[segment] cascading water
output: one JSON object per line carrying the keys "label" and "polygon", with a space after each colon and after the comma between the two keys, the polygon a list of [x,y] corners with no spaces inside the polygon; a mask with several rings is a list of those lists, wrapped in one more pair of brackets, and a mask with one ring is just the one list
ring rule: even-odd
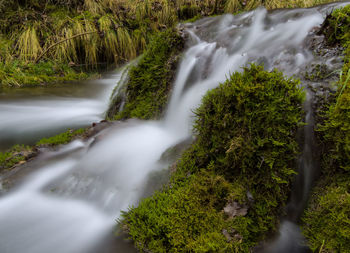
{"label": "cascading water", "polygon": [[[310,9],[280,10],[268,13],[264,8],[236,16],[228,15],[200,20],[193,24],[187,24],[182,27],[189,37],[187,50],[180,65],[173,92],[165,118],[159,121],[145,121],[131,120],[114,124],[85,142],[75,141],[56,151],[45,153],[28,166],[37,168],[35,172],[21,181],[15,188],[0,199],[0,253],[39,253],[54,252],[61,253],[114,252],[115,248],[102,250],[99,246],[106,247],[103,242],[109,238],[121,210],[126,210],[129,205],[136,204],[147,188],[147,180],[150,173],[159,171],[170,164],[160,158],[167,149],[191,137],[191,128],[194,115],[193,111],[200,103],[202,96],[210,89],[214,88],[232,72],[239,71],[250,62],[264,63],[266,69],[278,68],[286,74],[299,76],[316,59],[311,52],[304,44],[311,31],[323,22],[325,12],[335,5]],[[339,61],[329,58],[330,68],[335,68]],[[119,252],[132,252],[126,245],[125,248],[119,247]],[[281,237],[286,238],[282,225]],[[298,236],[294,236],[291,240],[299,240]],[[292,233],[299,234],[295,228]]]}

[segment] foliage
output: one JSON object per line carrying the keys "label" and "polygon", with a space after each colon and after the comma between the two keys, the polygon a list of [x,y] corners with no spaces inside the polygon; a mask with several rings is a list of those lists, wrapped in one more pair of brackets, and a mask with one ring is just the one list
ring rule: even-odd
{"label": "foliage", "polygon": [[[228,12],[234,13],[253,9],[262,4],[269,9],[288,7],[304,7],[334,0],[293,0],[287,1],[265,0],[250,0],[246,1],[236,0],[148,0],[144,1],[132,0],[51,0],[40,1],[36,0],[14,1],[0,0],[0,57],[3,63],[11,65],[15,61],[22,61],[21,67],[28,63],[36,63],[40,61],[54,61],[60,64],[69,64],[84,67],[84,71],[97,70],[104,66],[114,66],[134,58],[143,52],[151,37],[160,31],[174,27],[180,20],[194,20],[200,17]],[[21,84],[22,79],[16,79],[16,75],[12,77],[14,83]],[[5,50],[7,57],[2,56]]]}
{"label": "foliage", "polygon": [[38,141],[36,145],[48,145],[53,146],[58,145],[65,144],[71,141],[74,137],[81,136],[86,132],[86,129],[84,128],[80,128],[82,129],[72,130],[71,129],[65,132],[52,137],[46,138],[44,138],[39,141]]}
{"label": "foliage", "polygon": [[317,252],[350,252],[350,193],[350,105],[350,89],[349,85],[350,77],[350,5],[334,11],[327,19],[323,27],[323,31],[332,44],[341,43],[345,48],[344,64],[338,85],[338,89],[336,93],[329,103],[329,107],[323,115],[323,121],[318,127],[318,133],[325,150],[322,163],[322,176],[310,199],[310,204],[303,217],[303,230],[305,237],[308,239],[311,249]]}
{"label": "foliage", "polygon": [[45,62],[41,62],[36,64],[32,63],[25,64],[23,61],[16,61],[18,60],[7,63],[0,63],[0,84],[11,87],[28,86],[48,83],[69,81],[85,79],[92,75],[93,73],[88,74],[84,72],[72,68],[67,64],[59,64],[51,61]]}
{"label": "foliage", "polygon": [[340,174],[326,179],[329,181],[319,183],[319,185],[314,191],[310,205],[304,215],[303,220],[305,224],[303,228],[304,235],[308,238],[311,249],[315,252],[350,252],[350,176],[347,174]]}
{"label": "foliage", "polygon": [[114,107],[118,106],[117,100],[112,102],[108,115],[109,118],[119,119],[136,117],[142,119],[159,118],[167,102],[171,83],[173,78],[179,53],[183,49],[184,43],[183,38],[178,34],[176,30],[170,29],[156,35],[151,42],[149,46],[137,65],[132,67],[129,72],[129,80],[127,84],[127,100],[125,106],[121,112],[116,115],[111,114],[115,111],[118,111]]}
{"label": "foliage", "polygon": [[347,6],[341,9],[335,10],[327,21],[329,26],[325,31],[334,30],[334,35],[329,38],[341,42],[346,47],[345,51],[344,64],[338,85],[338,90],[333,100],[333,103],[330,103],[328,110],[324,116],[325,120],[321,126],[319,126],[319,131],[322,136],[322,140],[329,148],[330,158],[325,166],[328,169],[334,168],[337,169],[341,168],[347,171],[350,171],[350,163],[349,165],[350,157],[350,86],[348,85],[350,81],[350,34],[350,6]]}
{"label": "foliage", "polygon": [[[249,252],[250,248],[263,238],[266,233],[274,229],[289,192],[291,177],[295,174],[293,162],[297,155],[298,146],[295,140],[296,131],[301,120],[303,94],[299,88],[299,82],[285,78],[277,71],[267,72],[260,66],[253,65],[249,68],[245,68],[243,73],[233,73],[227,81],[208,93],[203,99],[203,103],[196,112],[197,118],[194,128],[198,139],[178,162],[169,185],[162,191],[142,201],[138,207],[134,207],[123,215],[125,224],[130,235],[139,249],[158,252]],[[249,207],[248,214],[231,218],[226,217],[222,209],[230,202],[236,202],[243,206]],[[230,234],[231,240],[225,236],[224,230]]]}
{"label": "foliage", "polygon": [[26,160],[28,155],[31,150],[31,148],[27,146],[21,145],[16,145],[12,147],[12,148],[5,152],[0,152],[0,171],[3,169],[8,169],[12,167],[16,164],[22,161]]}

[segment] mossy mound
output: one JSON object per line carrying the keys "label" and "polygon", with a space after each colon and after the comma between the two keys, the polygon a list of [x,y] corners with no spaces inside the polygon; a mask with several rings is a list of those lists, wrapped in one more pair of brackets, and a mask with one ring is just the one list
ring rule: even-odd
{"label": "mossy mound", "polygon": [[120,103],[117,96],[112,102],[110,108],[107,114],[109,118],[116,119],[114,120],[129,118],[152,119],[160,117],[167,102],[171,87],[172,81],[175,75],[176,68],[180,53],[184,46],[184,40],[175,29],[169,29],[154,36],[147,49],[137,65],[131,68],[129,72],[129,80],[127,84],[126,92],[127,96],[125,105],[121,112],[119,112]]}
{"label": "mossy mound", "polygon": [[296,131],[301,122],[303,94],[299,87],[299,82],[285,78],[277,71],[267,72],[260,66],[253,65],[249,68],[245,68],[243,73],[234,73],[227,81],[208,93],[203,99],[203,103],[196,112],[197,118],[194,128],[198,139],[184,154],[177,164],[169,184],[160,192],[142,201],[138,207],[134,207],[124,214],[122,222],[127,231],[139,249],[154,252],[247,252],[262,239],[267,233],[275,228],[282,209],[286,202],[292,177],[295,173],[294,162],[298,152],[298,146],[295,140]]}
{"label": "mossy mound", "polygon": [[303,232],[309,242],[311,249],[315,252],[337,252],[346,253],[350,252],[350,176],[346,174],[339,174],[327,177],[322,180],[315,189],[308,208],[305,212],[303,219],[305,224],[303,227]]}
{"label": "mossy mound", "polygon": [[322,122],[318,127],[318,133],[320,140],[324,147],[323,157],[321,165],[321,178],[313,192],[310,199],[310,203],[303,217],[303,233],[309,242],[311,249],[317,252],[350,252],[350,158],[350,87],[349,87],[350,75],[350,5],[340,9],[336,10],[327,19],[325,23],[325,30],[326,34],[332,43],[341,43],[345,49],[344,64],[338,86],[337,92],[329,102],[329,105],[326,111],[322,116]]}

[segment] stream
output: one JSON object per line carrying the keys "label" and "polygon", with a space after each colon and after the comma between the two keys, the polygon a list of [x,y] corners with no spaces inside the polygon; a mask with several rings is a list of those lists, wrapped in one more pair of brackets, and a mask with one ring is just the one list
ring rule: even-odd
{"label": "stream", "polygon": [[78,82],[51,85],[45,86],[0,90],[0,151],[4,150],[15,144],[32,144],[44,137],[49,137],[65,131],[70,128],[75,129],[88,126],[92,123],[104,119],[104,114],[108,107],[109,103],[109,98],[114,87],[121,77],[123,70],[123,68],[113,73],[104,74],[101,79]]}
{"label": "stream", "polygon": [[[307,126],[301,132],[301,144],[303,152],[299,160],[299,174],[302,178],[296,179],[292,197],[278,234],[257,251],[268,252],[303,252],[308,250],[297,225],[299,217],[306,203],[308,194],[317,171],[317,162],[313,161],[316,146],[313,135],[313,102],[319,83],[304,80],[304,74],[314,64],[323,63],[332,71],[339,69],[342,63],[340,57],[331,53],[319,56],[312,53],[311,41],[322,41],[322,37],[315,34],[315,29],[321,25],[327,13],[335,7],[346,3],[340,3],[305,9],[278,10],[269,12],[262,8],[235,16],[227,15],[206,18],[179,26],[187,35],[187,48],[179,65],[170,101],[164,118],[158,121],[129,120],[115,123],[86,141],[76,140],[56,150],[42,153],[38,158],[26,165],[31,172],[21,178],[11,190],[0,197],[0,253],[57,253],[136,252],[130,244],[112,235],[121,212],[138,203],[141,198],[154,190],[155,177],[162,175],[171,162],[160,158],[169,148],[192,138],[193,111],[200,103],[203,95],[223,82],[230,73],[241,70],[251,62],[262,63],[268,71],[278,67],[285,75],[299,77],[307,87],[307,100],[305,104]],[[62,128],[89,124],[100,119],[107,108],[109,97],[122,72],[118,71],[107,78],[92,82],[87,86],[72,89],[68,87],[56,90],[40,91],[36,94],[27,95],[26,91],[2,94],[0,98],[0,143],[16,142],[29,135],[45,133],[58,126]],[[106,85],[103,89],[94,90],[97,85]]]}

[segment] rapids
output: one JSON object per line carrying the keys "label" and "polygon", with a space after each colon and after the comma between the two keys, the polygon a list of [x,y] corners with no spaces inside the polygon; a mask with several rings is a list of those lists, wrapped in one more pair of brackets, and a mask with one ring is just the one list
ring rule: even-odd
{"label": "rapids", "polygon": [[[30,164],[33,171],[12,189],[0,198],[0,253],[39,253],[134,252],[133,248],[119,240],[115,242],[110,236],[122,210],[127,210],[128,206],[136,204],[149,187],[149,176],[168,167],[170,163],[160,159],[163,153],[171,147],[192,137],[193,110],[200,104],[202,96],[210,89],[217,87],[231,72],[238,71],[251,62],[263,63],[266,69],[278,68],[287,75],[303,78],[303,74],[313,62],[326,62],[331,70],[338,69],[342,61],[336,56],[329,55],[321,59],[314,56],[307,42],[313,37],[317,37],[313,31],[322,23],[327,13],[339,3],[308,9],[278,10],[269,13],[263,8],[236,16],[228,15],[207,18],[180,26],[188,36],[187,48],[179,67],[172,94],[164,119],[157,121],[145,121],[133,120],[117,123],[85,142],[78,140],[64,146],[60,149],[43,154]],[[80,124],[99,119],[101,112],[106,109],[106,103],[74,98],[38,101],[30,101],[30,106],[24,106],[27,102],[12,104],[1,99],[0,122],[0,130],[15,134],[28,130],[27,135],[41,123],[43,128],[48,129],[64,122],[71,124]],[[292,246],[294,252],[301,252],[305,247],[293,247],[304,242],[294,218],[286,221],[280,230],[280,236],[265,247],[265,252],[288,252]],[[296,197],[295,202],[301,204],[288,210],[298,213],[304,205],[312,174],[300,173],[309,177],[301,183],[306,184],[300,198]],[[313,163],[307,155],[301,159],[302,164]],[[312,153],[310,141],[306,140],[304,149]],[[106,94],[112,90],[110,84],[101,98],[106,99]],[[312,115],[311,106],[306,106],[308,113]],[[306,129],[305,136],[309,136],[313,132]],[[307,170],[309,166],[301,166],[301,170]],[[307,103],[313,99],[312,93],[308,98]],[[102,79],[101,83],[110,82]],[[13,114],[17,115],[12,121]]]}

